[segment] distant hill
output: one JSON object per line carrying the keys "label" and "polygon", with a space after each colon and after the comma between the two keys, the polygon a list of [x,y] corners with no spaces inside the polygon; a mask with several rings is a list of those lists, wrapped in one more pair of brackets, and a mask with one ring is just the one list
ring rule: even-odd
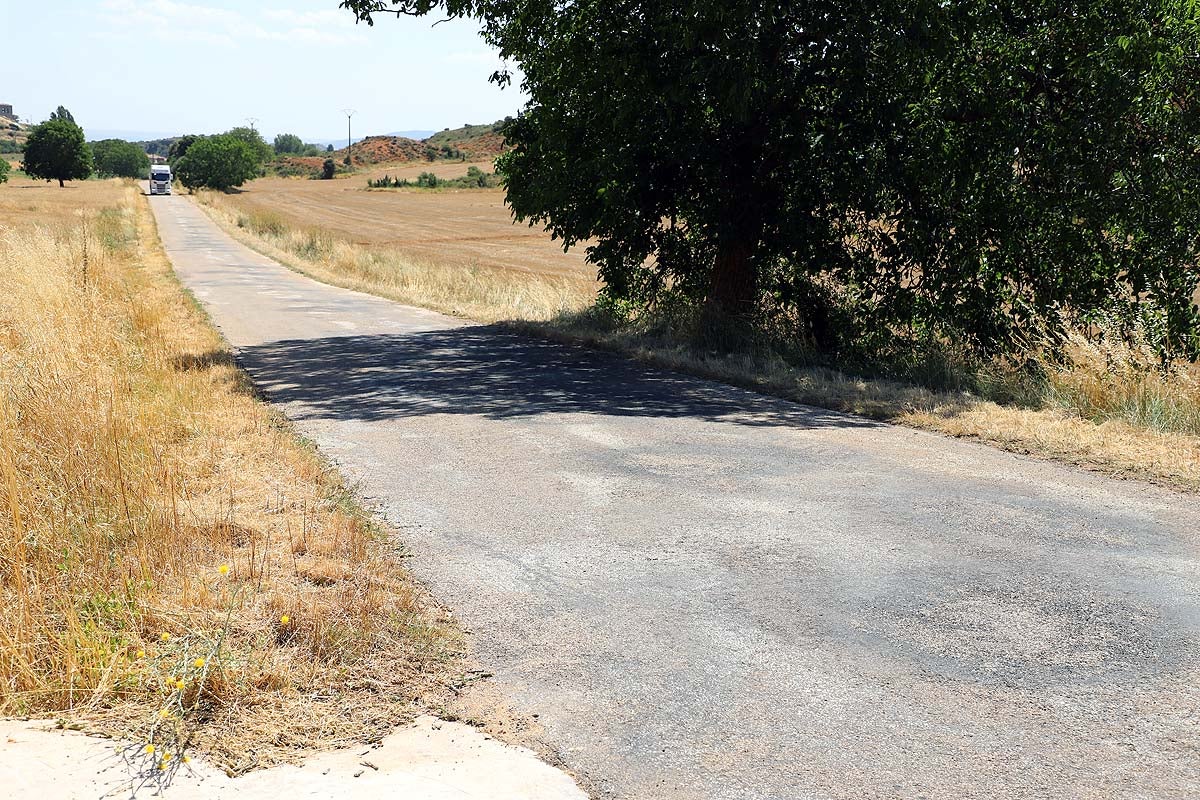
{"label": "distant hill", "polygon": [[450,149],[459,151],[469,160],[499,156],[504,150],[503,137],[500,131],[505,121],[501,120],[489,125],[468,125],[455,129],[446,129],[431,136],[424,140],[426,144],[441,150]]}
{"label": "distant hill", "polygon": [[[447,160],[477,160],[497,157],[504,150],[503,137],[499,132],[503,121],[487,125],[468,125],[455,129],[447,129],[433,134],[423,140],[397,135],[369,136],[354,144],[352,148],[353,163],[357,166],[367,166],[399,162]],[[347,154],[347,149],[343,147],[331,154],[335,161],[342,162]]]}
{"label": "distant hill", "polygon": [[0,117],[0,154],[10,154],[19,153],[28,136],[30,126],[7,117]]}

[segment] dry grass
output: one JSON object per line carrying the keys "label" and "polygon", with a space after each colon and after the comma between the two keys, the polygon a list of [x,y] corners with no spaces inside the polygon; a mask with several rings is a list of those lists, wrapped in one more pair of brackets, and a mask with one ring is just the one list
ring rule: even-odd
{"label": "dry grass", "polygon": [[574,276],[516,272],[455,260],[421,260],[396,250],[359,245],[321,228],[294,228],[275,212],[257,210],[239,211],[222,195],[204,191],[197,193],[199,201],[226,231],[263,253],[311,277],[338,286],[372,293],[401,302],[486,322],[512,318],[546,320],[563,313],[583,309],[595,299],[595,282]]}
{"label": "dry grass", "polygon": [[[172,276],[144,201],[133,186],[116,182],[87,182],[65,189],[19,180],[0,193],[0,714],[70,714],[116,733],[146,735],[163,703],[187,704],[198,747],[235,771],[271,763],[304,749],[354,741],[383,732],[438,698],[454,671],[462,637],[400,568],[391,546],[379,537],[338,478],[252,391],[221,341]],[[201,673],[182,669],[197,653],[215,654]],[[167,677],[191,682],[176,692]]]}

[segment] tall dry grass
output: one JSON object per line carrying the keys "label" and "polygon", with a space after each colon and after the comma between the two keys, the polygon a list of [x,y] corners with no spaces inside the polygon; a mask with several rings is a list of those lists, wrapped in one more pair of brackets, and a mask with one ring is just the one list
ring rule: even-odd
{"label": "tall dry grass", "polygon": [[316,226],[302,229],[289,226],[281,216],[262,210],[240,211],[214,191],[198,191],[195,196],[217,222],[247,244],[305,274],[331,284],[375,294],[407,304],[425,307],[447,314],[488,322],[511,319],[549,320],[561,314],[582,310],[595,300],[595,281],[488,268],[468,263],[420,261],[391,250],[357,245]]}
{"label": "tall dry grass", "polygon": [[218,655],[192,692],[197,745],[236,771],[277,760],[300,748],[352,741],[394,725],[440,691],[460,646],[458,635],[404,573],[334,473],[292,434],[284,421],[255,397],[222,342],[170,273],[145,202],[130,185],[109,182],[66,197],[38,193],[66,191],[32,185],[20,194],[0,190],[0,439],[0,715],[75,715],[118,733],[138,734],[161,708],[168,667],[204,647]]}

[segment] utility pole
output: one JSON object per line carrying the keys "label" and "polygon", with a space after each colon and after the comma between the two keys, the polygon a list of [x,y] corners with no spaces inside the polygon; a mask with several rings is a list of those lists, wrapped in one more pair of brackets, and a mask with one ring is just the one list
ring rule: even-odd
{"label": "utility pole", "polygon": [[357,111],[353,109],[342,109],[342,111],[347,117],[347,165],[352,167],[352,148],[351,125],[351,118]]}

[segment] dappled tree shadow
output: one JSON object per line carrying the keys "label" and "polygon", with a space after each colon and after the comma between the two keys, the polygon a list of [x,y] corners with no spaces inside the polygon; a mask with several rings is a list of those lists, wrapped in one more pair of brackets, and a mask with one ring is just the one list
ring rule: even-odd
{"label": "dappled tree shadow", "polygon": [[477,326],[423,333],[353,336],[281,341],[240,349],[238,359],[251,373],[258,387],[272,402],[290,404],[289,415],[299,419],[332,418],[378,420],[436,414],[462,414],[507,418],[553,413],[586,413],[614,416],[683,417],[729,421],[747,425],[834,426],[873,426],[878,422],[794,404],[739,389],[639,365],[621,357],[517,335],[497,326]]}

